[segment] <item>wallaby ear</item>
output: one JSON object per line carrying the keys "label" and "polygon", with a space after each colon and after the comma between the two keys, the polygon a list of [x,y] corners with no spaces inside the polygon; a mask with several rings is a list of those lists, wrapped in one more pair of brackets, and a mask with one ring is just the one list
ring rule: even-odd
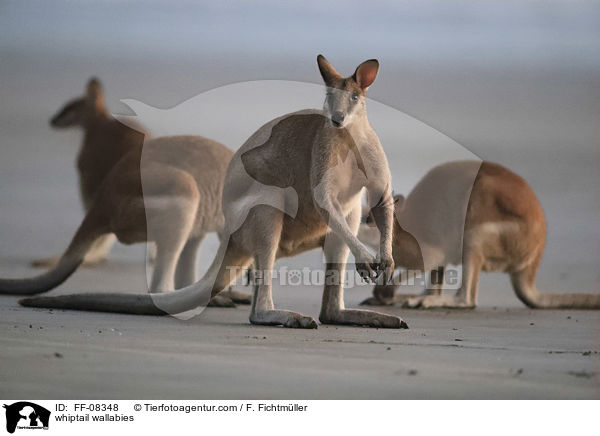
{"label": "wallaby ear", "polygon": [[338,79],[343,78],[327,60],[323,55],[319,54],[317,57],[317,62],[320,72],[325,84],[331,83],[334,79]]}
{"label": "wallaby ear", "polygon": [[86,91],[87,97],[91,100],[96,100],[102,97],[103,93],[102,86],[100,82],[96,77],[91,77],[87,84]]}
{"label": "wallaby ear", "polygon": [[394,206],[395,210],[402,210],[404,207],[405,202],[405,198],[404,195],[400,194],[396,194],[398,195],[394,195]]}
{"label": "wallaby ear", "polygon": [[354,73],[353,78],[358,84],[361,88],[366,90],[370,85],[374,82],[377,75],[379,66],[379,62],[375,59],[371,59],[364,62],[359,65]]}

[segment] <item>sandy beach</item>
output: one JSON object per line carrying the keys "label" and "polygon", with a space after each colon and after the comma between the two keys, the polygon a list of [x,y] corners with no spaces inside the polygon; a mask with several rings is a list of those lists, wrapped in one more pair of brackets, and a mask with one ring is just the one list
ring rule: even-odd
{"label": "sandy beach", "polygon": [[[228,309],[209,308],[193,320],[183,321],[168,317],[146,317],[25,308],[18,306],[16,297],[3,296],[0,300],[0,347],[1,351],[0,384],[5,398],[82,399],[118,398],[211,399],[255,398],[260,399],[444,399],[473,398],[533,399],[600,398],[600,350],[598,340],[600,311],[537,311],[524,308],[513,294],[508,278],[500,274],[482,275],[479,308],[465,311],[434,310],[428,311],[387,308],[382,310],[402,316],[410,324],[410,330],[392,330],[321,325],[317,330],[304,331],[249,325],[249,306]],[[118,247],[109,261],[94,268],[82,269],[51,295],[82,291],[123,290],[135,292],[145,288],[144,246]],[[278,307],[296,310],[317,317],[320,305],[320,287],[275,287],[274,294]],[[34,272],[23,265],[37,252],[31,249],[18,257],[2,257],[2,275],[23,276]],[[315,251],[279,263],[317,268],[321,253]],[[369,293],[370,287],[360,286],[346,291],[347,306],[354,307]],[[216,242],[211,238],[202,249],[204,260]]]}

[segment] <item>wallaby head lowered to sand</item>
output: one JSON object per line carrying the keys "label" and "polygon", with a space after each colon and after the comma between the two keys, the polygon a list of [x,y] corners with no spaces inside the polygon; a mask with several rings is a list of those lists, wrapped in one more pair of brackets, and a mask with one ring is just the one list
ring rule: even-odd
{"label": "wallaby head lowered to sand", "polygon": [[[479,275],[481,271],[499,271],[508,273],[517,297],[528,307],[546,309],[600,309],[600,294],[584,294],[580,293],[562,294],[540,292],[535,285],[536,272],[542,256],[546,235],[546,224],[542,208],[532,189],[524,179],[502,166],[491,162],[455,161],[436,166],[424,176],[406,198],[400,195],[395,197],[395,212],[393,246],[393,256],[396,266],[419,271],[432,271],[431,287],[421,295],[394,295],[398,285],[375,286],[372,296],[362,304],[383,305],[403,302],[405,306],[428,308],[436,307],[469,308],[476,306]],[[462,265],[462,283],[456,295],[443,295],[444,269],[449,264]],[[370,217],[361,227],[359,237],[366,242],[378,232],[368,226],[374,224]]]}

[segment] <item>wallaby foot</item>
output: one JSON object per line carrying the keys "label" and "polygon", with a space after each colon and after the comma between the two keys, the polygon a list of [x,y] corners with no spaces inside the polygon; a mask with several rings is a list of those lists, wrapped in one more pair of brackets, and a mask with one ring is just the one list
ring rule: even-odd
{"label": "wallaby foot", "polygon": [[252,302],[252,296],[251,294],[233,290],[231,289],[220,292],[218,296],[222,296],[231,299],[234,303],[242,305],[250,305]]}
{"label": "wallaby foot", "polygon": [[324,324],[333,324],[346,325],[363,326],[381,328],[409,329],[408,324],[399,317],[368,310],[342,309],[333,314],[325,315],[320,315],[320,321]]}
{"label": "wallaby foot", "polygon": [[281,325],[288,328],[295,328],[314,329],[318,328],[317,322],[311,316],[305,316],[295,312],[284,310],[266,310],[264,311],[259,311],[253,312],[250,316],[250,321],[252,324],[265,325]]}
{"label": "wallaby foot", "polygon": [[236,307],[237,304],[243,305],[247,305],[251,304],[252,300],[251,294],[235,291],[230,289],[221,292],[210,300],[208,307]]}
{"label": "wallaby foot", "polygon": [[229,308],[236,307],[236,305],[234,301],[230,298],[221,294],[215,296],[211,299],[207,305],[207,307],[225,307]]}
{"label": "wallaby foot", "polygon": [[421,295],[407,299],[403,306],[407,308],[422,308],[420,309],[439,308],[464,309],[472,309],[476,306],[474,304],[470,304],[465,301],[464,300],[451,295]]}

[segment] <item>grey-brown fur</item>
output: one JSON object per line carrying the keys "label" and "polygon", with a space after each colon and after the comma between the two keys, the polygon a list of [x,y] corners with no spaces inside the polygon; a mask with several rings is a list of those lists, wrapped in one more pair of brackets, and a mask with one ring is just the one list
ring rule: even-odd
{"label": "grey-brown fur", "polygon": [[[100,185],[82,223],[68,248],[55,267],[45,274],[31,279],[0,279],[0,293],[27,295],[45,292],[62,283],[81,263],[85,256],[97,241],[111,234],[124,244],[155,242],[157,250],[154,271],[150,287],[151,292],[172,291],[176,286],[181,287],[196,281],[195,264],[198,247],[207,232],[218,232],[222,238],[224,220],[221,205],[221,196],[225,174],[233,152],[218,142],[195,136],[177,136],[153,139],[144,143],[143,152],[132,150],[115,165]],[[242,302],[249,303],[249,297],[237,293],[229,295]],[[215,299],[215,305],[231,305],[231,301],[223,297]]]}

